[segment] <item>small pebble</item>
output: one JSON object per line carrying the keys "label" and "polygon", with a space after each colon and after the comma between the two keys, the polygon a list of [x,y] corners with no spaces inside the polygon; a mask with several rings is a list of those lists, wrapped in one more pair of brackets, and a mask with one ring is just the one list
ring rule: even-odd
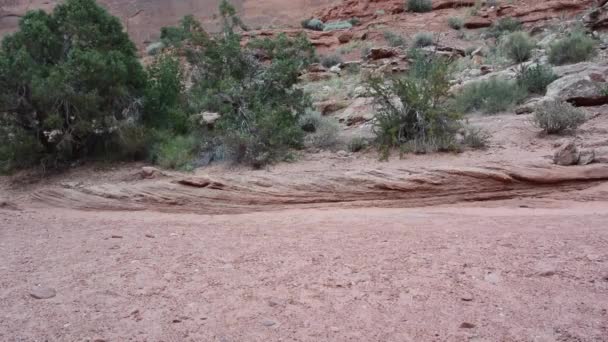
{"label": "small pebble", "polygon": [[476,326],[474,324],[467,322],[463,322],[460,326],[460,328],[467,329],[475,328]]}
{"label": "small pebble", "polygon": [[35,286],[30,292],[30,296],[36,299],[48,299],[52,298],[56,296],[56,292],[54,289],[42,286]]}
{"label": "small pebble", "polygon": [[262,320],[262,325],[266,326],[267,327],[273,326],[277,323],[271,320],[264,320],[263,322]]}

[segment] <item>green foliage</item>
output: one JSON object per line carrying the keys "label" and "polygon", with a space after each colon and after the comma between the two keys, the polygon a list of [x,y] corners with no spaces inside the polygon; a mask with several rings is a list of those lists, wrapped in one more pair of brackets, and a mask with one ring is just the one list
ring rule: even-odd
{"label": "green foliage", "polygon": [[92,0],[68,0],[57,6],[51,14],[40,11],[29,11],[20,21],[18,32],[4,38],[0,52],[0,113],[7,113],[5,123],[11,125],[10,131],[20,132],[11,138],[18,146],[35,146],[36,156],[35,160],[52,165],[82,157],[108,153],[106,142],[113,138],[122,121],[137,119],[139,104],[138,99],[146,84],[145,74],[138,60],[136,48],[124,31],[119,21]]}
{"label": "green foliage", "polygon": [[520,87],[514,82],[497,78],[491,78],[490,80],[478,81],[465,86],[462,90],[456,97],[456,104],[458,109],[463,112],[481,111],[487,114],[493,114],[510,109],[513,105],[523,100],[527,95],[526,91]]}
{"label": "green foliage", "polygon": [[182,79],[183,75],[179,62],[176,58],[169,56],[161,56],[147,69],[148,79],[148,83],[144,95],[144,111],[143,120],[147,125],[157,129],[168,130],[184,134],[188,129],[188,119],[183,108],[184,106],[184,100],[183,95],[184,87]]}
{"label": "green foliage", "polygon": [[406,42],[405,38],[393,32],[389,31],[384,31],[383,35],[385,40],[389,43],[390,46],[395,47],[405,47],[407,43]]}
{"label": "green foliage", "polygon": [[458,30],[462,29],[464,25],[464,21],[462,18],[456,17],[452,17],[448,18],[448,25],[453,29]]}
{"label": "green foliage", "polygon": [[158,133],[157,142],[152,148],[151,157],[152,162],[166,169],[172,169],[189,171],[193,169],[193,161],[195,158],[197,153],[200,149],[200,139],[195,135],[179,135],[175,136],[166,132],[162,133]]}
{"label": "green foliage", "polygon": [[490,135],[486,132],[480,128],[469,126],[464,127],[463,137],[462,144],[465,146],[475,149],[483,149],[487,147],[490,139]]}
{"label": "green foliage", "polygon": [[146,54],[150,56],[154,56],[160,53],[165,47],[164,43],[162,42],[156,42],[149,44],[146,48]]}
{"label": "green foliage", "polygon": [[590,59],[595,54],[595,41],[580,31],[576,31],[571,33],[565,38],[559,40],[552,44],[549,49],[549,59],[550,63],[557,65],[576,63]]}
{"label": "green foliage", "polygon": [[161,34],[160,38],[162,43],[166,46],[175,46],[180,47],[184,41],[188,40],[193,41],[191,40],[203,39],[204,32],[200,23],[191,15],[183,17],[178,26],[172,27],[161,27]]}
{"label": "green foliage", "polygon": [[300,118],[300,127],[308,133],[304,139],[305,146],[320,148],[329,148],[334,146],[337,142],[339,127],[338,123],[335,119],[323,116],[317,112],[308,112]]}
{"label": "green foliage", "polygon": [[433,11],[432,10],[432,0],[407,0],[407,9],[408,11],[420,13]]}
{"label": "green foliage", "polygon": [[361,24],[361,20],[357,17],[353,17],[348,20],[348,21],[353,27],[356,26],[362,25]]}
{"label": "green foliage", "polygon": [[324,31],[345,30],[350,29],[354,26],[348,21],[337,21],[335,22],[329,22],[325,24],[323,31]]}
{"label": "green foliage", "polygon": [[527,33],[521,31],[517,31],[512,33],[505,37],[502,46],[504,52],[512,61],[517,63],[521,63],[530,59],[532,55],[532,50],[535,48],[535,44]]}
{"label": "green foliage", "polygon": [[433,45],[434,39],[434,37],[432,33],[428,32],[419,32],[421,33],[417,33],[414,37],[413,45],[418,48]]}
{"label": "green foliage", "polygon": [[[315,52],[313,47],[304,35],[291,39],[283,34],[273,39],[254,40],[245,49],[240,45],[241,37],[233,30],[236,26],[233,11],[222,11],[224,26],[222,34],[194,47],[188,51],[188,58],[193,66],[193,85],[188,96],[190,106],[194,112],[206,111],[219,113],[221,117],[216,124],[213,134],[226,151],[226,155],[237,162],[259,167],[271,162],[284,158],[290,148],[302,146],[304,134],[298,123],[300,114],[310,105],[310,101],[301,89],[295,87],[300,71],[309,65],[315,58]],[[270,58],[270,62],[260,61],[254,57],[259,49]]]}
{"label": "green foliage", "polygon": [[311,18],[309,19],[303,20],[301,23],[302,27],[308,29],[316,31],[323,31],[325,26],[325,24],[320,20],[316,18]]}
{"label": "green foliage", "polygon": [[487,36],[497,38],[507,33],[515,32],[516,31],[520,31],[522,27],[522,23],[518,20],[511,17],[507,17],[500,19],[493,24],[487,31]]}
{"label": "green foliage", "polygon": [[517,82],[520,87],[527,90],[530,93],[544,95],[546,91],[547,86],[558,78],[551,67],[546,65],[535,65],[533,66],[522,66],[517,75]]}
{"label": "green foliage", "polygon": [[352,152],[354,153],[359,152],[367,148],[369,144],[368,140],[362,137],[353,137],[348,143],[348,151]]}
{"label": "green foliage", "polygon": [[327,68],[330,68],[336,65],[343,63],[342,59],[339,55],[335,54],[331,54],[331,55],[322,56],[320,57],[320,61],[323,66]]}
{"label": "green foliage", "polygon": [[376,135],[376,141],[388,157],[389,148],[396,147],[413,146],[415,151],[423,152],[453,150],[455,143],[454,136],[459,125],[458,121],[460,117],[457,113],[450,111],[446,105],[447,95],[449,88],[449,62],[436,56],[427,57],[419,54],[417,63],[424,66],[418,67],[418,72],[411,73],[406,78],[392,80],[388,85],[379,79],[371,80],[369,84],[370,90],[374,97],[377,110],[374,123],[374,131]]}
{"label": "green foliage", "polygon": [[586,116],[584,112],[568,103],[557,100],[544,103],[536,108],[533,119],[533,123],[538,127],[543,129],[548,134],[558,134],[568,130],[574,130],[586,121]]}

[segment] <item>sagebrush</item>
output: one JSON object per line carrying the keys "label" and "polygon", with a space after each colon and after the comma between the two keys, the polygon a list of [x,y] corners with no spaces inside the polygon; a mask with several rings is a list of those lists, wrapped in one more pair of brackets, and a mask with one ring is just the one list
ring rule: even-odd
{"label": "sagebrush", "polygon": [[536,108],[533,118],[533,122],[537,127],[541,128],[548,134],[558,134],[566,131],[573,130],[577,128],[586,121],[586,114],[581,110],[566,102],[559,100],[554,100],[552,101],[546,102]]}

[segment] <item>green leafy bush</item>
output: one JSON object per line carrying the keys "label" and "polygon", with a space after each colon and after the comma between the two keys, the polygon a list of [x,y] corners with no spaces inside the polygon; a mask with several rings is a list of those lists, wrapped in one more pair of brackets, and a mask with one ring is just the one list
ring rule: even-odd
{"label": "green leafy bush", "polygon": [[463,112],[481,111],[487,114],[493,114],[510,109],[513,105],[518,103],[527,96],[527,92],[516,84],[516,82],[497,78],[490,78],[492,79],[472,83],[465,86],[456,97],[456,104],[458,109]]}
{"label": "green leafy bush", "polygon": [[419,13],[428,12],[432,11],[432,0],[408,0],[407,3],[407,10],[413,12]]}
{"label": "green leafy bush", "polygon": [[[205,111],[218,113],[222,116],[216,123],[213,133],[215,141],[222,145],[227,157],[237,162],[259,167],[271,162],[282,159],[291,148],[302,146],[304,133],[299,125],[299,117],[310,104],[310,100],[302,90],[294,86],[297,82],[301,71],[315,59],[315,49],[303,34],[293,40],[282,33],[278,37],[253,40],[248,46],[242,48],[240,35],[235,32],[234,8],[224,6],[221,11],[223,26],[223,33],[193,47],[188,53],[188,58],[193,67],[193,84],[189,94],[189,106],[195,112]],[[260,50],[271,61],[262,61],[255,57]]]}
{"label": "green leafy bush", "polygon": [[[67,0],[48,14],[43,11],[28,11],[20,21],[18,31],[4,38],[0,51],[0,113],[6,113],[3,125],[10,125],[9,130],[19,133],[10,138],[14,146],[31,146],[36,155],[32,160],[48,165],[56,165],[79,158],[110,153],[107,142],[113,139],[122,122],[138,119],[140,106],[139,98],[142,94],[146,84],[145,74],[139,62],[136,48],[124,31],[119,21],[92,0]],[[18,156],[28,161],[30,156]]]}
{"label": "green leafy bush", "polygon": [[188,170],[193,170],[193,162],[200,147],[201,141],[194,135],[179,135],[175,136],[170,134],[163,133],[157,142],[154,146],[151,153],[151,161],[165,169]]}
{"label": "green leafy bush", "polygon": [[343,63],[343,61],[339,54],[332,54],[330,55],[322,56],[320,57],[320,61],[323,66],[327,68],[330,68],[336,65]]}
{"label": "green leafy bush", "polygon": [[585,35],[583,32],[575,31],[567,36],[566,38],[561,39],[550,45],[549,52],[549,62],[556,65],[560,65],[581,62],[589,59],[595,54],[595,41],[591,38]]}
{"label": "green leafy bush", "polygon": [[520,31],[522,27],[522,23],[518,20],[511,17],[505,17],[497,21],[487,30],[486,34],[491,37],[497,38],[507,33],[515,32],[516,31]]}
{"label": "green leafy bush", "polygon": [[404,78],[394,80],[386,85],[381,79],[372,79],[369,84],[371,94],[373,94],[377,110],[374,121],[374,132],[376,136],[376,141],[387,156],[390,148],[397,147],[412,149],[417,152],[427,152],[452,150],[457,146],[454,138],[458,128],[460,116],[454,112],[450,111],[446,103],[449,86],[449,62],[439,57],[418,55],[419,63],[427,66],[417,68],[425,71],[415,74],[411,74]]}
{"label": "green leafy bush", "polygon": [[393,32],[389,31],[384,31],[383,35],[385,40],[389,43],[390,46],[395,47],[405,47],[406,45],[406,41],[404,37]]}
{"label": "green leafy bush", "polygon": [[419,32],[421,33],[417,33],[414,37],[413,45],[416,47],[424,47],[428,46],[433,45],[434,41],[434,37],[432,33],[428,32]]}
{"label": "green leafy bush", "polygon": [[344,30],[350,29],[354,26],[348,21],[338,21],[336,22],[330,22],[325,24],[323,31],[327,31]]}
{"label": "green leafy bush", "polygon": [[449,18],[448,19],[448,24],[452,29],[459,30],[464,26],[464,21],[462,18],[456,17],[451,17]]}
{"label": "green leafy bush", "polygon": [[325,26],[325,24],[320,20],[316,18],[313,18],[309,19],[303,20],[301,24],[303,28],[304,28],[316,31],[323,31]]}
{"label": "green leafy bush", "polygon": [[165,46],[163,42],[156,42],[149,44],[146,48],[146,54],[150,56],[154,56],[161,52],[165,47]]}
{"label": "green leafy bush", "polygon": [[554,100],[543,104],[537,107],[533,119],[533,123],[538,127],[543,129],[548,134],[557,134],[569,130],[574,130],[586,121],[586,116],[584,112],[568,103],[558,100]]}
{"label": "green leafy bush", "polygon": [[533,66],[522,66],[517,75],[517,82],[520,87],[527,90],[530,93],[544,95],[546,91],[547,86],[558,78],[551,67],[546,65],[535,65]]}
{"label": "green leafy bush", "polygon": [[527,33],[521,31],[517,31],[510,34],[506,36],[502,44],[502,48],[504,52],[513,62],[520,63],[526,61],[530,59],[532,55],[532,51],[535,46],[535,44]]}
{"label": "green leafy bush", "polygon": [[317,112],[307,112],[306,115],[302,116],[300,120],[300,125],[307,133],[304,139],[305,146],[320,148],[328,148],[336,145],[339,131],[339,127],[338,123],[335,119],[323,116]]}

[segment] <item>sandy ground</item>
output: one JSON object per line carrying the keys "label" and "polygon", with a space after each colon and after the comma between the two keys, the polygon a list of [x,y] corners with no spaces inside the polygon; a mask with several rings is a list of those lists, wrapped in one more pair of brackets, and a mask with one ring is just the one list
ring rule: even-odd
{"label": "sandy ground", "polygon": [[[372,153],[344,157],[328,152],[306,155],[298,162],[255,171],[219,165],[189,175],[175,175],[144,180],[138,177],[140,165],[83,167],[41,181],[21,175],[0,180],[0,243],[0,341],[491,341],[608,341],[608,164],[596,164],[586,167],[557,168],[549,166],[548,157],[559,138],[537,136],[525,117],[505,116],[473,119],[493,134],[489,150],[450,155],[409,156],[381,164]],[[601,114],[586,124],[575,138],[582,146],[606,147],[607,115]],[[178,184],[189,177],[195,186]]]}

